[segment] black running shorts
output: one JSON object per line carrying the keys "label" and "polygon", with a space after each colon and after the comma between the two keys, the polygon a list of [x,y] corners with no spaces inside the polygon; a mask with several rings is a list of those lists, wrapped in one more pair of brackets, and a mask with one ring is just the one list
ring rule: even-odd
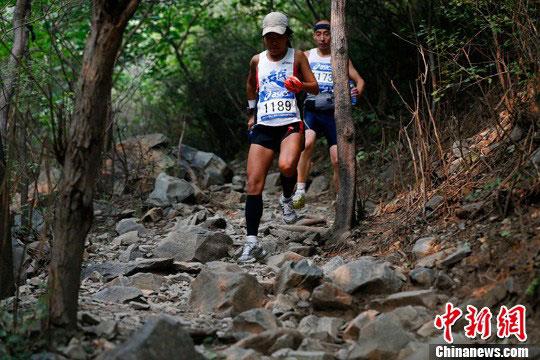
{"label": "black running shorts", "polygon": [[288,136],[294,133],[299,133],[303,134],[304,130],[303,121],[300,121],[282,126],[270,126],[258,124],[254,125],[250,130],[248,134],[250,144],[257,144],[277,152],[280,150],[281,142]]}

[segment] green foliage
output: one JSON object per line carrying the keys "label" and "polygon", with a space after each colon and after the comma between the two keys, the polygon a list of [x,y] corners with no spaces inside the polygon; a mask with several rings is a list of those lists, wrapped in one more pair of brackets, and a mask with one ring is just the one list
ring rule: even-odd
{"label": "green foliage", "polygon": [[489,194],[491,194],[494,190],[498,188],[502,182],[501,178],[497,177],[492,180],[485,183],[481,188],[477,189],[476,189],[465,197],[465,200],[471,202],[484,198]]}
{"label": "green foliage", "polygon": [[[288,13],[294,34],[293,46],[306,50],[314,46],[311,36],[311,26],[317,18],[330,18],[330,0],[305,2],[278,0],[168,0],[157,2],[142,2],[126,31],[114,78],[113,104],[117,127],[123,136],[146,132],[163,132],[176,142],[185,128],[184,142],[229,158],[246,145],[245,128],[245,81],[250,57],[263,50],[260,32],[260,22],[268,11],[277,10]],[[490,1],[486,0],[414,1],[358,0],[347,4],[347,25],[350,58],[366,81],[366,91],[353,113],[363,144],[378,143],[384,130],[386,141],[395,139],[402,118],[409,116],[400,96],[409,104],[415,101],[414,83],[426,70],[424,62],[429,64],[427,94],[439,107],[450,106],[458,112],[470,106],[469,99],[499,86],[499,70],[494,55],[498,49],[503,54],[505,70],[516,83],[523,84],[538,71],[536,53],[523,48],[531,43],[526,20],[538,18],[538,6],[521,0]],[[17,108],[22,113],[30,113],[37,127],[32,142],[49,142],[48,152],[61,151],[73,111],[76,84],[86,39],[90,28],[90,2],[65,3],[60,1],[35,0],[32,5],[30,49],[20,83],[22,88],[17,97]],[[15,0],[4,0],[0,5],[0,61],[5,64],[12,41],[11,17]]]}
{"label": "green foliage", "polygon": [[537,277],[533,279],[527,288],[525,293],[528,297],[533,298],[538,294],[540,287],[540,277]]}
{"label": "green foliage", "polygon": [[46,320],[48,313],[45,296],[40,296],[37,301],[33,309],[19,310],[18,314],[17,323],[14,322],[14,317],[11,306],[0,307],[0,358],[8,360],[24,359],[28,359],[32,353],[44,349],[46,344],[46,340],[41,331],[42,322]]}

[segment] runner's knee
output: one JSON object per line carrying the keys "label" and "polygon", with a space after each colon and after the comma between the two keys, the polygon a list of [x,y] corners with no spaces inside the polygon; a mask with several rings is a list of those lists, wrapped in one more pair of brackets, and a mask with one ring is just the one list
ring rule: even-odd
{"label": "runner's knee", "polygon": [[296,164],[289,160],[280,160],[279,163],[279,169],[281,173],[285,176],[289,177],[294,175],[296,172]]}
{"label": "runner's knee", "polygon": [[311,153],[313,151],[315,143],[315,139],[311,138],[306,138],[305,147],[304,151],[308,152],[306,153]]}
{"label": "runner's knee", "polygon": [[264,188],[264,178],[249,176],[248,175],[246,186],[246,190],[248,195],[256,195],[261,194]]}

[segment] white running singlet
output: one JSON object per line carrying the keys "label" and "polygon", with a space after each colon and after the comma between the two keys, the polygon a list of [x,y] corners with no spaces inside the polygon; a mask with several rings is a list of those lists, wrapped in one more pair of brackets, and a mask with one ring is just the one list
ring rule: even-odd
{"label": "white running singlet", "polygon": [[331,56],[327,56],[323,57],[318,54],[317,48],[309,50],[308,60],[311,68],[319,85],[319,89],[321,94],[326,93],[333,94],[334,85],[332,75],[332,71]]}
{"label": "white running singlet", "polygon": [[289,48],[284,58],[279,61],[271,61],[268,57],[267,51],[260,53],[257,69],[258,92],[257,115],[257,124],[272,126],[280,126],[289,124],[300,121],[300,115],[296,100],[295,94],[289,91],[285,88],[284,81],[289,77],[294,75],[294,59],[295,51],[293,48]]}

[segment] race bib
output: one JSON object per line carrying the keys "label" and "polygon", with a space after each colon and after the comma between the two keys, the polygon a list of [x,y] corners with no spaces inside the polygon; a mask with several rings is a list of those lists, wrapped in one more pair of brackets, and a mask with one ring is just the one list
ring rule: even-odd
{"label": "race bib", "polygon": [[[293,93],[287,91],[286,94],[280,94],[282,96],[272,97],[265,99],[264,94],[259,98],[257,114],[261,122],[264,122],[277,119],[296,118],[296,99]],[[271,94],[276,96],[276,93]]]}
{"label": "race bib", "polygon": [[319,86],[319,88],[321,93],[333,93],[333,84],[332,69],[331,64],[327,63],[319,62],[315,62],[310,64],[311,67]]}

